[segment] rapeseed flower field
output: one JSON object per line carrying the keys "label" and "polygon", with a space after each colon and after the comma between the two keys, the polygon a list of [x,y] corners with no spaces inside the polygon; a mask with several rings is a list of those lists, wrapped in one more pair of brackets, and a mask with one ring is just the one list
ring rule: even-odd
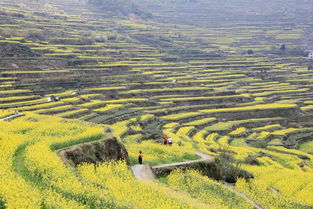
{"label": "rapeseed flower field", "polygon": [[[92,141],[106,137],[101,126],[75,120],[68,120],[52,116],[44,116],[26,112],[26,115],[10,122],[2,121],[0,126],[1,168],[0,197],[7,208],[40,208],[44,207],[73,208],[212,208],[253,208],[253,204],[232,190],[194,170],[184,172],[179,170],[172,172],[166,179],[166,184],[162,184],[157,181],[145,182],[135,179],[125,162],[109,162],[97,165],[83,163],[76,169],[64,164],[56,152],[55,147],[60,148],[68,146],[68,142]],[[290,156],[287,150],[281,150],[280,154],[270,150],[263,150],[263,152],[272,158],[266,156],[257,158],[262,165],[244,165],[243,168],[253,173],[255,178],[248,182],[240,178],[234,187],[269,208],[287,208],[291,205],[297,208],[310,208],[313,203],[310,182],[312,177],[313,165],[309,161],[301,168],[297,165],[303,161],[296,156],[301,155],[311,156],[295,149]],[[183,145],[166,146],[150,141],[145,141],[141,143],[130,142],[126,145],[130,155],[131,163],[135,164],[137,151],[142,150],[145,154],[145,161],[151,165],[195,159],[198,159],[194,154],[197,149],[192,145],[195,141],[205,147],[209,143],[211,148],[223,146],[235,152],[236,159],[244,159],[248,155],[259,153],[261,148],[235,147],[227,145],[228,137],[216,140],[217,134],[211,134],[205,139],[203,130],[194,136],[194,142],[185,140]],[[122,133],[123,128],[119,122],[119,126],[111,126],[116,128],[118,133]],[[172,133],[172,138],[181,137],[182,132],[177,136]],[[292,179],[292,184],[287,179]]]}
{"label": "rapeseed flower field", "polygon": [[[305,0],[273,1],[253,1],[235,0],[223,1],[213,0],[163,1],[139,0],[42,1],[2,0],[0,4],[0,209],[155,209],[191,209],[195,208],[224,209],[313,209],[313,203],[313,106],[312,95],[313,83],[311,41],[310,2]],[[106,138],[119,143],[130,160],[94,162],[99,148]],[[74,152],[88,146],[83,163],[71,164],[65,158],[74,153],[59,154],[65,150]],[[148,180],[140,179],[133,170],[137,168],[153,172]],[[164,144],[165,138],[171,138],[172,143]],[[139,152],[144,165],[139,165]]]}

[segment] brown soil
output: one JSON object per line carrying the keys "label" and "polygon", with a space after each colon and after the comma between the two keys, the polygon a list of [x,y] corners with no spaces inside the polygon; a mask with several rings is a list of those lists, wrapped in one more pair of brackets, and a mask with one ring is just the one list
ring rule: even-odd
{"label": "brown soil", "polygon": [[71,166],[75,167],[80,164],[85,162],[88,163],[92,163],[96,164],[99,163],[112,160],[116,161],[120,160],[124,160],[129,163],[128,153],[124,146],[114,137],[111,138],[97,141],[74,146],[72,147],[61,150],[58,153],[59,155],[66,164],[70,164]]}

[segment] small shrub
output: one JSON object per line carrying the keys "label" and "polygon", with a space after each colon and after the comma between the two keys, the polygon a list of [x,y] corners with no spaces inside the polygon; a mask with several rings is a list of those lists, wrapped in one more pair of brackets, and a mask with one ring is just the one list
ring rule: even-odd
{"label": "small shrub", "polygon": [[241,164],[238,162],[232,163],[227,159],[223,158],[219,157],[221,158],[217,158],[215,162],[217,165],[217,171],[221,178],[221,180],[223,180],[230,183],[234,183],[236,182],[238,178],[244,178],[247,180],[254,177],[253,176],[253,175],[246,171],[242,169],[241,168]]}
{"label": "small shrub", "polygon": [[220,180],[225,181],[229,183],[235,183],[239,178],[243,178],[247,180],[247,181],[252,178],[254,178],[252,174],[247,171],[242,169],[241,166],[241,162],[238,161],[233,158],[229,153],[225,154],[225,152],[224,152],[216,158],[214,163],[212,164],[208,164],[199,168],[206,176],[213,178],[216,180]]}

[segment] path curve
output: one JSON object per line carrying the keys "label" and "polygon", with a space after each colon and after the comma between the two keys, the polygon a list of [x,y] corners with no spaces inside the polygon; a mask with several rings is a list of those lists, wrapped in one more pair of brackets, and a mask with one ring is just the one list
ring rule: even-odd
{"label": "path curve", "polygon": [[155,176],[150,166],[148,165],[135,165],[131,167],[131,169],[135,177],[140,180],[146,180],[144,181],[153,180],[155,179]]}
{"label": "path curve", "polygon": [[19,113],[11,115],[10,115],[6,117],[2,118],[0,118],[0,121],[6,121],[14,119],[25,115],[24,113]]}

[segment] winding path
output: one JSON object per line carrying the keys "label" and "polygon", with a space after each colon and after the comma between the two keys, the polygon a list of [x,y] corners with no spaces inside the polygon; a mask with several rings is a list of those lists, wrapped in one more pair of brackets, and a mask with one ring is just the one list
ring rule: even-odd
{"label": "winding path", "polygon": [[198,160],[193,160],[182,162],[173,163],[165,164],[160,165],[151,167],[150,166],[146,164],[140,165],[135,165],[131,167],[131,169],[136,178],[140,180],[154,180],[155,178],[155,176],[153,172],[153,169],[166,168],[179,167],[177,166],[187,165],[195,163],[204,162],[214,162],[214,157],[211,156],[201,152],[196,152],[196,154],[201,158]]}
{"label": "winding path", "polygon": [[[170,168],[185,165],[202,162],[214,162],[214,157],[198,151],[195,153],[202,158],[198,159],[200,160],[193,160],[182,162],[173,163],[165,164],[160,165],[151,167],[150,166],[146,164],[140,165],[135,165],[131,167],[131,169],[134,175],[137,179],[147,181],[151,181],[155,179],[156,178],[153,172],[153,169],[164,168]],[[246,194],[236,189],[236,188],[229,184],[225,183],[221,183],[220,185],[225,187],[242,197],[253,204],[253,206],[257,209],[267,209],[263,207],[259,203],[250,197]]]}

